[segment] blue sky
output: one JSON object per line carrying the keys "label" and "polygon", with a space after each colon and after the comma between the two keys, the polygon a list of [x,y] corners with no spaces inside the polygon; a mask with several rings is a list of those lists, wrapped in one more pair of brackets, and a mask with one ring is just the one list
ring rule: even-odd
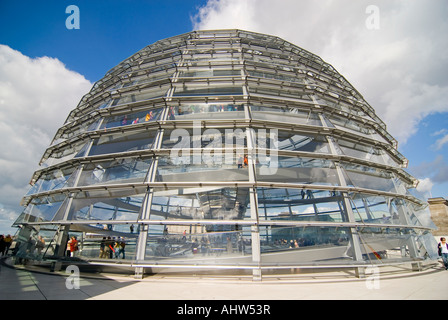
{"label": "blue sky", "polygon": [[[73,70],[85,76],[89,81],[94,82],[100,79],[110,69],[142,48],[158,40],[179,34],[191,31],[192,25],[190,17],[197,13],[197,7],[205,5],[206,1],[184,0],[151,1],[131,0],[114,0],[110,1],[84,0],[63,1],[59,0],[29,1],[21,1],[1,0],[0,5],[0,43],[5,44],[17,50],[30,57],[48,56],[57,58],[65,64],[69,70]],[[65,23],[70,14],[65,13],[68,5],[76,5],[80,12],[80,30],[70,30],[66,28]]]}
{"label": "blue sky", "polygon": [[[399,141],[399,151],[409,159],[408,171],[422,181],[419,188],[425,197],[448,197],[448,59],[445,55],[448,51],[448,2],[436,0],[338,0],[318,1],[296,0],[167,0],[163,1],[137,0],[58,0],[30,1],[0,0],[0,137],[3,143],[3,151],[0,155],[0,234],[13,222],[22,209],[18,204],[27,190],[27,185],[44,151],[70,111],[75,108],[82,96],[113,67],[144,47],[159,40],[198,29],[236,28],[277,35],[320,56],[334,67],[360,92],[386,123],[388,131]],[[66,29],[66,7],[76,5],[80,12],[80,30]],[[366,20],[370,17],[365,8],[372,4],[379,8],[378,29],[372,30],[366,27]]]}

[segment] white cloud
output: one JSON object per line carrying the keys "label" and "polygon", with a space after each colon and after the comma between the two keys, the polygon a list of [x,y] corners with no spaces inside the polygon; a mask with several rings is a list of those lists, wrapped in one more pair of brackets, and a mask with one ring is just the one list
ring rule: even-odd
{"label": "white cloud", "polygon": [[437,140],[434,145],[435,150],[439,150],[443,148],[442,147],[446,144],[448,144],[448,134],[446,134],[441,138],[437,139]]}
{"label": "white cloud", "polygon": [[448,31],[448,7],[444,1],[432,0],[378,0],[374,3],[380,10],[380,30],[368,30],[365,23],[370,14],[366,13],[366,8],[373,2],[365,0],[325,0],[320,1],[288,0],[273,1],[269,0],[209,0],[193,19],[195,29],[235,28],[276,35],[318,55],[337,69],[366,99],[388,126],[388,131],[403,144],[417,131],[419,121],[429,114],[437,112],[448,112],[448,78],[445,73],[448,68],[448,39],[446,35]]}
{"label": "white cloud", "polygon": [[2,142],[2,150],[0,154],[0,202],[1,208],[0,219],[9,221],[12,213],[21,209],[19,205],[21,198],[26,192],[27,184],[33,173],[37,169],[40,158],[50,143],[56,131],[65,121],[70,111],[76,107],[83,95],[89,91],[92,84],[81,75],[68,69],[58,59],[43,57],[32,59],[5,45],[0,45],[0,138]]}
{"label": "white cloud", "polygon": [[[421,194],[430,195],[431,193],[431,191],[434,185],[430,178],[425,178],[423,179],[419,179],[419,182],[417,188],[416,188],[418,192],[423,193]],[[430,196],[426,196],[428,197]]]}

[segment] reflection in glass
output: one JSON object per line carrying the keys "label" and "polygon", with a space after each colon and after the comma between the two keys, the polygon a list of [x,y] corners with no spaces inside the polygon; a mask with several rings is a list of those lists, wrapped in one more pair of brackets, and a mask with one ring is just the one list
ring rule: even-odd
{"label": "reflection in glass", "polygon": [[244,160],[241,155],[237,155],[232,152],[227,154],[220,149],[218,153],[216,150],[211,154],[203,153],[196,155],[191,154],[184,156],[182,152],[177,156],[169,156],[159,158],[157,172],[156,181],[164,182],[177,181],[241,181],[248,180],[248,173],[247,166],[244,165]]}
{"label": "reflection in glass", "polygon": [[[74,199],[69,214],[72,220],[93,220],[108,221],[132,220],[136,221],[139,215],[141,206],[142,204],[143,196],[129,196],[118,198],[106,198],[84,199]],[[104,223],[104,225],[92,225],[92,231],[96,228],[99,232],[102,230],[112,230],[116,231],[129,232],[129,229],[125,230],[117,230],[118,225]]]}
{"label": "reflection in glass", "polygon": [[[243,219],[251,214],[247,210],[249,199],[249,192],[248,188],[221,188],[217,187],[199,188],[184,188],[165,190],[155,190],[151,208],[151,220],[177,220],[181,219],[186,220],[201,220],[205,219],[230,220]],[[208,226],[205,228],[213,228],[213,226]]]}
{"label": "reflection in glass", "polygon": [[335,166],[331,160],[300,157],[286,157],[282,156],[276,157],[268,157],[270,163],[259,163],[256,168],[257,180],[262,181],[272,181],[288,183],[308,184],[331,185],[336,186],[340,184]]}
{"label": "reflection in glass", "polygon": [[120,133],[114,134],[104,135],[94,141],[94,142],[89,153],[90,156],[104,154],[118,153],[120,152],[142,150],[151,148],[154,142],[157,131],[145,131],[140,133]]}
{"label": "reflection in glass", "polygon": [[332,191],[304,189],[264,188],[257,188],[258,207],[259,219],[285,221],[326,221],[337,222],[346,221],[346,214],[342,203],[343,199],[340,193]]}
{"label": "reflection in glass", "polygon": [[126,115],[113,116],[105,118],[102,124],[100,129],[111,128],[122,126],[126,126],[128,125],[149,122],[158,120],[164,108],[158,108],[158,109],[142,111],[136,113],[124,114]]}
{"label": "reflection in glass", "polygon": [[221,103],[223,104],[203,104],[197,103],[195,104],[183,104],[179,106],[170,106],[168,114],[168,120],[185,120],[190,119],[194,120],[205,119],[226,119],[230,118],[235,119],[241,119],[245,117],[244,112],[244,107],[242,104],[236,105],[238,104]]}
{"label": "reflection in glass", "polygon": [[126,158],[124,159],[118,159],[111,161],[91,163],[85,165],[78,183],[79,186],[121,182],[122,183],[143,182],[146,176],[151,163],[151,159]]}

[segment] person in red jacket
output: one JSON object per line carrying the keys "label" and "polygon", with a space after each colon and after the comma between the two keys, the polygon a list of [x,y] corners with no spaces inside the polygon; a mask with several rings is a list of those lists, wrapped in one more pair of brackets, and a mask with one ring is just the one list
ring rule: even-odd
{"label": "person in red jacket", "polygon": [[75,256],[75,254],[78,250],[78,242],[75,236],[72,236],[69,242],[68,242],[70,249],[70,256],[73,257]]}

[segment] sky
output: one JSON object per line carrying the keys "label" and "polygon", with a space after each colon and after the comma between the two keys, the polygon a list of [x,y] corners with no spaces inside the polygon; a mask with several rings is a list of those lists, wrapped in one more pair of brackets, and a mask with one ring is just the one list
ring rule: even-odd
{"label": "sky", "polygon": [[[409,161],[407,171],[420,180],[418,190],[422,197],[448,197],[448,36],[448,2],[444,0],[277,0],[166,0],[162,1],[142,0],[0,0],[0,138],[2,149],[0,153],[0,234],[16,232],[10,226],[22,211],[20,200],[29,188],[28,184],[45,150],[71,110],[75,108],[84,94],[112,68],[141,49],[159,40],[195,30],[208,29],[236,28],[278,36],[319,56],[334,67],[358,90],[386,124],[388,132],[398,140],[398,149]],[[76,5],[77,12],[71,10],[71,5]]]}

